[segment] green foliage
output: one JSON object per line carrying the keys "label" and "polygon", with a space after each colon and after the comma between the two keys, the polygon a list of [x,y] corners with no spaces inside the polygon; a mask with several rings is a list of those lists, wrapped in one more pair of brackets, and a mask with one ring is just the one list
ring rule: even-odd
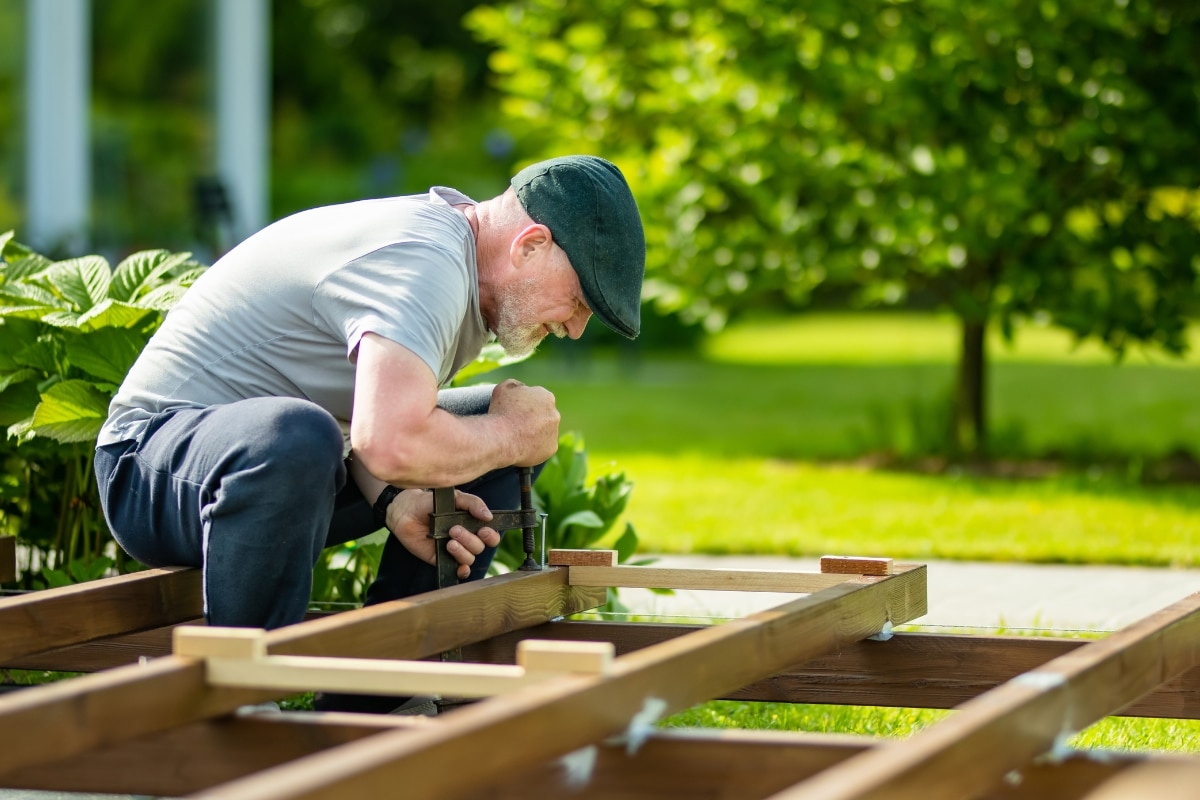
{"label": "green foliage", "polygon": [[1200,235],[1195,187],[1200,184],[1200,99],[1192,89],[1200,80],[1200,11],[1172,2],[1117,3],[1082,0],[1036,3],[1013,0],[965,4],[942,0],[791,3],[735,0],[517,0],[475,10],[468,22],[484,40],[498,47],[491,63],[507,96],[505,108],[539,152],[587,151],[612,156],[629,174],[648,228],[648,298],[718,329],[730,314],[778,298],[801,304],[822,284],[857,285],[860,303],[937,303],[968,323],[995,319],[1006,334],[1023,318],[1043,318],[1121,353],[1133,342],[1149,342],[1175,353],[1184,349],[1184,320],[1197,312]]}
{"label": "green foliage", "polygon": [[338,547],[327,548],[323,551],[314,568],[311,596],[313,604],[320,606],[355,606],[361,604],[367,589],[375,577],[388,532],[379,531],[364,538],[347,542]]}
{"label": "green foliage", "polygon": [[120,569],[130,565],[117,548],[110,548],[110,537],[98,505],[91,461],[95,439],[107,415],[110,399],[166,312],[204,269],[186,254],[156,250],[132,254],[112,270],[104,257],[90,256],[54,262],[16,242],[11,231],[0,235],[0,425],[7,426],[8,442],[3,446],[4,468],[0,486],[3,526],[33,548],[42,583],[57,585],[102,574],[118,559]]}
{"label": "green foliage", "polygon": [[[837,733],[896,738],[907,737],[946,718],[951,712],[934,709],[897,708],[816,704],[758,703],[735,701],[711,701],[668,717],[659,726],[668,728],[693,727],[736,729],[798,731],[817,733]],[[1122,717],[1108,717],[1072,737],[1067,746],[1083,749],[1109,749],[1135,751],[1200,752],[1200,722],[1193,720],[1151,719]]]}

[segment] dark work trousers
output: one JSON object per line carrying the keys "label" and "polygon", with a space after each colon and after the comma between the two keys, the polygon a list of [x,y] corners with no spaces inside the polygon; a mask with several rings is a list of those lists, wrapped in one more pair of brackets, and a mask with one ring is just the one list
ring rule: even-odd
{"label": "dark work trousers", "polygon": [[[375,498],[365,499],[347,475],[340,427],[329,413],[307,400],[268,397],[154,416],[141,438],[98,447],[94,460],[105,516],[117,542],[136,560],[151,566],[189,566],[202,568],[205,616],[211,625],[275,628],[303,620],[309,602],[313,568],[323,548],[366,536],[376,530],[371,506]],[[436,589],[436,569],[411,555],[394,537],[389,537],[366,602],[372,604]],[[497,470],[456,488],[480,496],[491,509],[511,509],[519,506],[519,482],[515,468]],[[459,416],[486,413],[490,400],[490,385],[440,391],[438,405]],[[495,552],[490,547],[473,563],[471,579],[483,578]]]}

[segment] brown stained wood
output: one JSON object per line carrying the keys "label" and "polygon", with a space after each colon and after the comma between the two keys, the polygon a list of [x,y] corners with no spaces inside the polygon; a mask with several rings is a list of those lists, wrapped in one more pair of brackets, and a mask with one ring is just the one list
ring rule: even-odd
{"label": "brown stained wood", "polygon": [[[879,744],[865,737],[769,732],[698,730],[663,730],[655,732],[632,757],[621,745],[598,746],[595,768],[585,786],[566,786],[561,761],[545,762],[504,777],[483,789],[457,795],[456,800],[527,800],[534,797],[569,797],[575,800],[638,800],[719,798],[757,800]],[[192,723],[163,733],[134,739],[50,764],[19,769],[4,775],[4,787],[17,789],[106,793],[172,797],[196,792],[384,731],[438,725],[437,719],[353,714],[258,714]],[[1129,755],[1111,756],[1103,763],[1076,756],[1061,764],[1032,767],[1022,772],[1019,784],[1002,784],[980,800],[1071,800],[1143,766],[1196,769],[1195,759]]]}
{"label": "brown stained wood", "polygon": [[589,566],[612,567],[617,566],[618,555],[616,550],[550,549],[547,560],[550,565],[561,566]]}
{"label": "brown stained wood", "polygon": [[824,556],[819,560],[821,573],[844,574],[881,575],[892,574],[893,560],[888,558],[837,556]]}
{"label": "brown stained wood", "polygon": [[[206,687],[202,664],[198,659],[171,656],[54,684],[22,690],[0,697],[0,775],[9,770],[78,754],[93,748],[227,713],[242,705],[287,696],[287,692]],[[270,632],[265,637],[286,653],[304,654],[331,651],[354,657],[376,657],[383,648],[394,658],[424,658],[478,638],[485,638],[595,606],[595,594],[567,588],[565,569],[515,573],[338,615],[346,627],[330,629],[322,618]]]}
{"label": "brown stained wood", "polygon": [[[382,734],[197,794],[224,799],[383,797],[400,785],[412,797],[442,797],[473,789],[624,730],[637,714],[652,719],[738,687],[790,664],[875,633],[889,620],[899,624],[926,612],[926,571],[921,565],[889,578],[854,578],[838,586],[767,611],[655,645],[616,659],[608,676],[572,676],[458,709],[427,729]],[[470,754],[471,769],[463,769],[464,752]]]}
{"label": "brown stained wood", "polygon": [[[586,800],[761,800],[789,785],[809,778],[828,768],[879,746],[878,740],[848,736],[745,731],[671,730],[657,732],[631,757],[622,746],[599,746],[591,778],[583,785],[568,783],[562,762],[550,762],[522,772],[519,777],[499,780],[483,789],[447,796],[456,800],[521,800],[557,797]],[[1161,774],[1196,774],[1200,760],[1158,755],[1106,755],[1104,762],[1074,755],[1061,763],[1032,766],[1020,772],[1018,781],[1004,782],[974,797],[979,800],[1099,800],[1090,793],[1146,768]],[[1127,800],[1145,800],[1153,794],[1126,795]]]}
{"label": "brown stained wood", "polygon": [[[1086,640],[1031,637],[909,633],[896,633],[888,642],[866,641],[850,643],[838,651],[785,669],[724,696],[730,699],[769,702],[820,703],[950,709],[1021,674],[1087,644]],[[697,625],[571,621],[551,623],[487,640],[463,649],[466,660],[513,664],[516,644],[523,638],[607,641],[614,643],[618,656],[705,627]],[[1200,719],[1200,667],[1194,667],[1117,713],[1124,716]]]}
{"label": "brown stained wood", "polygon": [[775,796],[774,800],[931,800],[967,798],[997,784],[1005,774],[1049,750],[1060,737],[1083,729],[1103,716],[1120,709],[1167,680],[1200,663],[1200,596],[1199,592],[1124,629],[1060,657],[962,705],[955,714],[905,740],[853,758]]}
{"label": "brown stained wood", "polygon": [[200,573],[196,570],[173,568],[146,571],[59,588],[0,598],[0,663],[34,652],[83,642],[105,636],[157,627],[195,618],[201,615]]}
{"label": "brown stained wood", "polygon": [[[992,636],[957,634],[896,633],[888,642],[864,641],[848,645],[839,652],[781,670],[777,674],[728,694],[726,698],[753,701],[845,704],[950,709],[1018,675],[1086,644],[1083,640],[1040,637]],[[613,642],[619,655],[676,637],[705,626],[658,623],[559,621],[505,634],[463,648],[465,661],[514,664],[516,643],[526,638]],[[136,662],[139,657],[159,657],[170,653],[171,628],[161,628],[10,660],[0,666],[23,669],[89,672]],[[1117,713],[1122,716],[1200,719],[1200,667],[1196,666]]]}
{"label": "brown stained wood", "polygon": [[16,538],[11,536],[0,536],[0,584],[17,581],[16,544]]}
{"label": "brown stained wood", "polygon": [[9,771],[0,781],[5,788],[16,789],[172,797],[191,793],[385,730],[410,728],[435,722],[425,717],[329,713],[257,713],[247,716],[230,716],[183,725],[165,731],[94,749],[70,758]]}
{"label": "brown stained wood", "polygon": [[548,568],[538,572],[517,571],[478,582],[468,582],[404,600],[359,609],[268,632],[265,639],[269,655],[320,655],[365,658],[410,658],[417,649],[425,656],[450,650],[493,636],[601,605],[607,599],[603,590],[567,586],[567,568]]}

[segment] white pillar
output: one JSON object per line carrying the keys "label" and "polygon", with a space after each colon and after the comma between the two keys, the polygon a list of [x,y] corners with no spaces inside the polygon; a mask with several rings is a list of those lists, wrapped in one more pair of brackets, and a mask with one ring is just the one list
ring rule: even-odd
{"label": "white pillar", "polygon": [[228,190],[234,219],[233,244],[263,227],[268,221],[270,33],[269,0],[216,0],[216,128],[217,174]]}
{"label": "white pillar", "polygon": [[87,245],[90,220],[91,166],[89,135],[91,60],[90,35],[90,0],[27,0],[26,121],[26,231],[18,231],[18,237],[37,249],[64,248],[76,254]]}

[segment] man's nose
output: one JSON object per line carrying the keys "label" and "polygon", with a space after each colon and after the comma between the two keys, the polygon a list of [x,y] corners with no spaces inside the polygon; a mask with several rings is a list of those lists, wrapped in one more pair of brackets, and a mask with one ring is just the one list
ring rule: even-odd
{"label": "man's nose", "polygon": [[578,339],[582,335],[591,316],[591,310],[581,305],[577,312],[565,323],[570,339]]}

